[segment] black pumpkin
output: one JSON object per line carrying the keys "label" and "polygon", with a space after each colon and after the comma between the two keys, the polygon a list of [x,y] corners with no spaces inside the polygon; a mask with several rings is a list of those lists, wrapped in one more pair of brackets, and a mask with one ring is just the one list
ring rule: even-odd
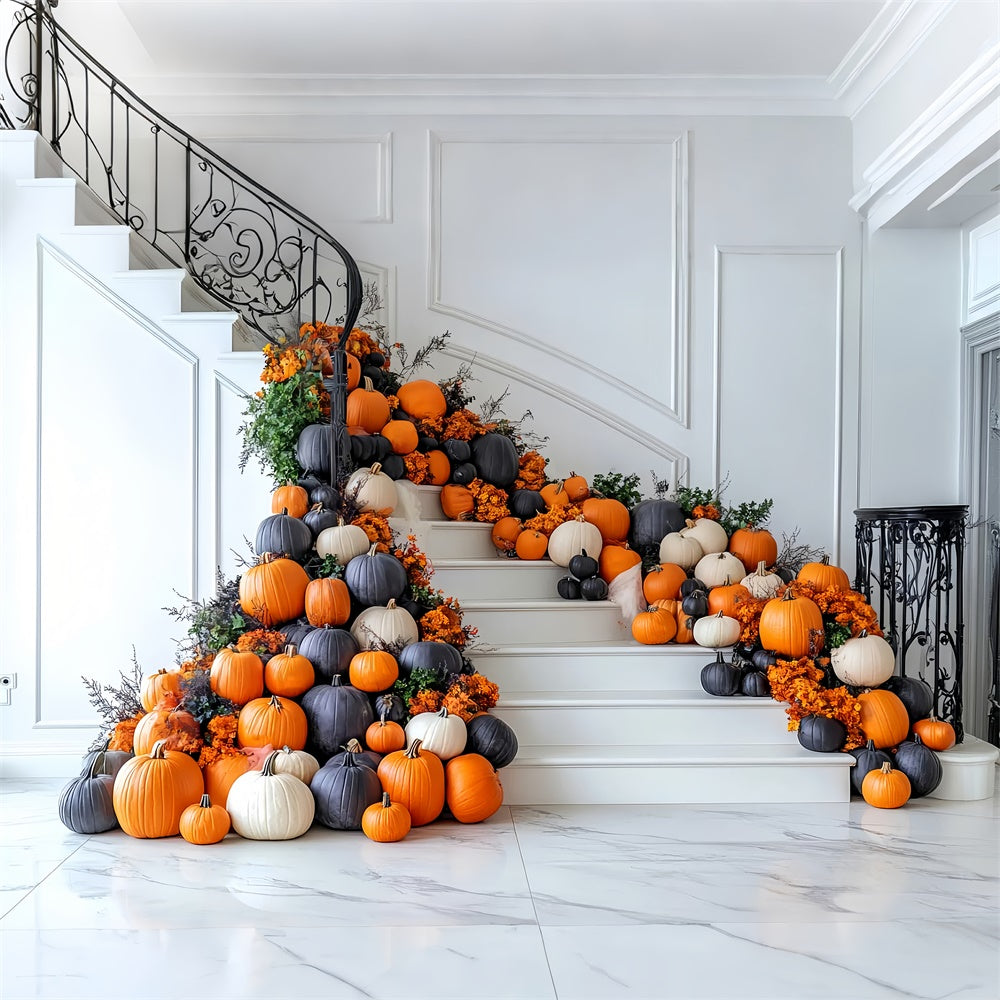
{"label": "black pumpkin", "polygon": [[911,798],[922,797],[935,790],[942,780],[943,771],[940,759],[935,752],[923,744],[919,735],[914,733],[912,739],[901,743],[896,751],[894,766],[905,774],[911,784]]}
{"label": "black pumpkin", "polygon": [[263,520],[258,527],[255,542],[255,550],[258,555],[269,553],[286,556],[301,562],[312,547],[313,537],[309,527],[301,519],[289,516],[286,508],[283,513],[271,515]]}
{"label": "black pumpkin", "polygon": [[344,580],[353,598],[366,607],[385,606],[390,601],[401,597],[408,584],[406,571],[398,559],[390,553],[377,551],[374,544],[367,554],[358,556],[349,561],[344,572]]}
{"label": "black pumpkin", "polygon": [[892,759],[886,751],[876,748],[873,741],[869,739],[865,747],[856,748],[848,751],[855,759],[856,763],[851,770],[851,785],[855,792],[860,795],[864,778],[871,770],[880,770],[884,763],[892,763]]}
{"label": "black pumpkin", "polygon": [[448,457],[453,466],[470,461],[472,453],[470,444],[466,441],[455,439],[447,439],[442,444],[442,449]]}
{"label": "black pumpkin", "polygon": [[786,584],[792,583],[796,576],[796,572],[788,567],[777,565],[772,569],[782,580]]}
{"label": "black pumpkin", "polygon": [[312,475],[305,475],[297,480],[296,484],[306,490],[307,494],[311,494],[313,490],[321,485],[323,485],[320,479]]}
{"label": "black pumpkin", "polygon": [[679,593],[682,598],[692,593],[700,591],[707,594],[709,588],[701,581],[695,578],[689,578],[680,584]]}
{"label": "black pumpkin", "polygon": [[[322,481],[327,481],[330,471],[330,445],[331,425],[327,423],[309,424],[300,432],[295,451],[296,459],[305,472],[313,474]],[[339,454],[347,454],[350,447],[346,426],[341,430]]]}
{"label": "black pumpkin", "polygon": [[581,588],[580,581],[571,576],[567,576],[559,579],[557,583],[557,593],[559,597],[568,600],[575,600],[581,598]]}
{"label": "black pumpkin", "polygon": [[320,824],[335,830],[361,830],[361,817],[367,807],[381,800],[382,791],[380,781],[375,771],[358,763],[354,753],[345,753],[337,765],[329,764],[319,769],[309,785],[316,803],[315,818]]}
{"label": "black pumpkin", "polygon": [[377,447],[374,436],[368,435],[352,435],[351,440],[351,456],[358,467],[367,467],[377,462]]}
{"label": "black pumpkin", "polygon": [[582,549],[580,554],[575,555],[570,559],[568,567],[571,573],[579,580],[586,580],[599,574],[599,564],[597,560],[587,554],[586,549]]}
{"label": "black pumpkin", "polygon": [[433,669],[439,676],[442,681],[448,673],[460,673],[463,667],[461,652],[454,646],[440,641],[420,641],[406,645],[397,656],[400,676],[405,677],[409,676],[413,669]]}
{"label": "black pumpkin", "polygon": [[399,695],[391,692],[386,692],[373,696],[374,711],[376,718],[400,723],[404,723],[408,717],[408,708]]}
{"label": "black pumpkin", "polygon": [[486,758],[495,769],[499,769],[511,763],[517,755],[518,743],[516,735],[512,728],[502,720],[488,713],[474,716],[467,724],[467,741],[465,753],[477,753]]}
{"label": "black pumpkin", "polygon": [[324,625],[316,628],[311,628],[298,640],[299,653],[312,663],[317,683],[329,683],[335,675],[347,674],[351,660],[359,651],[359,645],[347,630]]}
{"label": "black pumpkin", "polygon": [[545,511],[547,506],[540,492],[532,490],[520,489],[511,492],[508,501],[508,507],[512,515],[522,520],[528,520]]}
{"label": "black pumpkin", "polygon": [[366,378],[370,380],[374,389],[381,390],[385,380],[384,370],[379,366],[369,364],[362,366],[361,373],[361,377]]}
{"label": "black pumpkin", "polygon": [[379,433],[372,436],[375,449],[376,461],[384,464],[384,460],[395,453],[392,443],[389,439]]}
{"label": "black pumpkin", "polygon": [[456,484],[461,485],[467,485],[477,478],[477,471],[474,465],[470,462],[466,462],[453,467],[451,475],[451,481]]}
{"label": "black pumpkin", "polygon": [[509,490],[515,483],[519,470],[519,461],[517,451],[511,439],[503,434],[490,432],[475,439],[472,443],[472,459],[481,479],[504,490]]}
{"label": "black pumpkin", "polygon": [[381,460],[381,471],[391,479],[397,481],[405,477],[406,471],[406,467],[403,457],[392,453]]}
{"label": "black pumpkin", "polygon": [[892,676],[882,687],[897,695],[903,703],[907,711],[911,723],[930,716],[933,706],[933,692],[930,686],[924,681],[918,677]]}
{"label": "black pumpkin", "polygon": [[798,733],[799,743],[806,749],[816,752],[836,752],[842,749],[847,739],[847,728],[838,720],[827,716],[811,715],[803,718],[800,722]]}
{"label": "black pumpkin", "polygon": [[702,688],[711,695],[723,697],[733,696],[739,693],[741,682],[741,672],[739,668],[723,659],[721,651],[718,651],[715,660],[705,665],[700,672],[700,680]]}
{"label": "black pumpkin", "polygon": [[771,693],[770,683],[766,674],[758,670],[752,670],[742,674],[741,685],[741,693],[746,696],[751,697],[770,697]]}
{"label": "black pumpkin", "polygon": [[402,598],[396,600],[396,606],[409,612],[414,621],[419,622],[422,616],[432,609],[416,601],[408,598]]}
{"label": "black pumpkin", "polygon": [[314,540],[325,528],[336,527],[340,522],[340,516],[336,511],[325,508],[317,503],[302,517],[302,521],[308,528]]}
{"label": "black pumpkin", "polygon": [[351,739],[340,751],[329,758],[324,767],[335,767],[340,765],[347,756],[352,757],[357,764],[376,771],[383,756],[371,750],[365,750],[360,742],[356,739]]}
{"label": "black pumpkin", "polygon": [[366,366],[374,367],[381,372],[384,367],[386,359],[384,355],[378,351],[371,351],[365,360]]}
{"label": "black pumpkin", "polygon": [[321,761],[325,761],[351,739],[362,739],[367,728],[374,720],[374,713],[367,695],[353,686],[343,684],[340,674],[335,674],[330,684],[317,684],[304,693],[301,700],[301,706],[306,715],[308,726],[308,749]]}
{"label": "black pumpkin", "polygon": [[683,597],[681,606],[684,613],[693,617],[702,617],[708,614],[708,595],[704,591],[698,590],[694,590]]}
{"label": "black pumpkin", "polygon": [[595,576],[587,579],[580,582],[580,589],[582,598],[589,601],[596,601],[605,600],[608,595],[608,584],[599,576]]}
{"label": "black pumpkin", "polygon": [[759,670],[765,671],[770,667],[776,665],[777,661],[777,657],[773,651],[762,649],[757,649],[752,655],[751,659],[754,666]]}
{"label": "black pumpkin", "polygon": [[306,622],[298,621],[284,623],[281,630],[285,638],[285,645],[291,644],[299,647],[306,635],[313,631],[313,627]]}
{"label": "black pumpkin", "polygon": [[100,772],[105,765],[104,751],[99,751],[92,760],[90,768],[65,786],[61,792],[58,804],[58,814],[62,823],[77,834],[91,834],[102,833],[117,827],[118,823],[113,804],[114,776]]}
{"label": "black pumpkin", "polygon": [[630,516],[631,525],[629,539],[633,548],[638,549],[654,545],[658,548],[665,535],[682,530],[686,523],[685,513],[676,502],[664,499],[650,499],[642,501],[631,509]]}
{"label": "black pumpkin", "polygon": [[327,509],[333,511],[339,510],[341,503],[341,496],[338,490],[334,487],[327,484],[318,484],[315,488],[309,491],[310,504],[314,505],[318,504]]}
{"label": "black pumpkin", "polygon": [[418,450],[425,453],[431,451],[439,449],[439,443],[437,439],[433,437],[425,435],[421,435],[418,439]]}

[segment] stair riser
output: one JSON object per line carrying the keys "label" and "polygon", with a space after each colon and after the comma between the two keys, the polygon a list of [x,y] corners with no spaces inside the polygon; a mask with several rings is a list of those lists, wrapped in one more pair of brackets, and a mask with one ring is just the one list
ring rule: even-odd
{"label": "stair riser", "polygon": [[48,240],[94,275],[101,277],[128,269],[129,251],[129,233],[126,227],[120,227],[117,231],[97,233],[88,231],[86,226],[74,232],[44,234]]}
{"label": "stair riser", "polygon": [[613,746],[666,745],[771,745],[797,739],[787,729],[787,720],[781,706],[774,702],[722,699],[706,704],[675,704],[631,706],[613,706],[525,707],[504,706],[502,687],[501,700],[494,712],[514,729],[520,744],[566,746],[605,744]]}
{"label": "stair riser", "polygon": [[777,803],[810,802],[843,803],[848,801],[850,793],[848,768],[768,765],[651,765],[646,767],[542,766],[520,767],[516,761],[500,772],[505,804],[516,805],[695,803]]}
{"label": "stair riser", "polygon": [[501,691],[597,691],[601,690],[636,691],[662,690],[685,691],[701,691],[700,673],[703,666],[714,658],[713,650],[700,650],[695,654],[680,653],[672,655],[668,646],[661,657],[652,656],[643,651],[608,654],[580,654],[565,648],[525,655],[502,653],[472,653],[471,658],[479,671],[500,685]]}
{"label": "stair riser", "polygon": [[491,540],[492,526],[483,524],[464,524],[447,522],[423,522],[421,526],[422,532],[422,547],[431,560],[460,558],[479,559],[496,557],[496,551]]}
{"label": "stair riser", "polygon": [[531,599],[550,600],[557,597],[556,584],[567,571],[550,563],[524,563],[517,560],[495,559],[496,565],[487,569],[480,566],[444,568],[436,565],[433,578],[434,586],[443,589],[448,594],[460,595],[460,601],[477,600],[490,601]]}
{"label": "stair riser", "polygon": [[488,645],[506,644],[513,640],[526,644],[559,644],[567,642],[584,642],[607,641],[627,638],[628,633],[620,623],[620,611],[617,606],[604,604],[578,609],[569,606],[572,602],[564,609],[479,609],[467,608],[464,617],[465,624],[475,626],[479,631],[478,642]]}
{"label": "stair riser", "polygon": [[150,276],[121,278],[112,276],[107,279],[108,286],[123,299],[144,314],[155,319],[179,313],[181,309],[181,280],[177,278],[167,278],[152,272]]}

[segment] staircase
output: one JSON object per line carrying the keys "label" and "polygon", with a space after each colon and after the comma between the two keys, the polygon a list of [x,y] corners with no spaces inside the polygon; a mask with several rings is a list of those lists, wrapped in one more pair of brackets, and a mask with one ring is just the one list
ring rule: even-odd
{"label": "staircase", "polygon": [[396,484],[413,492],[422,513],[421,535],[434,568],[433,585],[460,599],[467,623],[479,629],[479,639],[470,656],[479,671],[500,685],[501,701],[494,712],[515,729],[520,745],[518,756],[502,773],[506,800],[509,804],[847,801],[851,756],[806,752],[788,731],[783,706],[770,699],[716,698],[702,691],[698,674],[714,652],[695,646],[650,647],[636,643],[621,622],[618,607],[610,602],[565,601],[554,596],[556,582],[566,571],[548,561],[526,562],[499,557],[490,540],[490,525],[447,521],[441,513],[437,487]]}

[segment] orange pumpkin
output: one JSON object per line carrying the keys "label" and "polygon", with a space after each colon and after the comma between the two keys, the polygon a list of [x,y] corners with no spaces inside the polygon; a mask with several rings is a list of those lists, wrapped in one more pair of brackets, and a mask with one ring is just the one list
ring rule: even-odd
{"label": "orange pumpkin", "polygon": [[179,670],[173,669],[161,669],[155,673],[147,676],[143,679],[140,695],[140,699],[142,706],[146,712],[151,712],[167,691],[180,696],[181,675]]}
{"label": "orange pumpkin", "polygon": [[751,597],[749,590],[739,583],[731,584],[728,577],[725,585],[711,588],[708,597],[709,615],[715,615],[721,611],[725,616],[734,617],[735,606]]}
{"label": "orange pumpkin", "polygon": [[191,713],[179,707],[178,695],[168,691],[162,697],[153,710],[142,717],[136,726],[133,736],[133,749],[136,754],[148,754],[157,741],[162,741],[168,750],[185,750],[191,746],[195,746],[201,735],[200,725]]}
{"label": "orange pumpkin", "polygon": [[345,352],[346,364],[347,386],[347,391],[350,392],[359,386],[361,375],[361,369],[360,360],[351,353]]}
{"label": "orange pumpkin", "polygon": [[455,484],[448,484],[442,488],[440,500],[443,511],[446,517],[452,520],[470,520],[473,516],[475,505],[475,500],[468,488],[463,485]]}
{"label": "orange pumpkin", "polygon": [[248,568],[240,579],[239,592],[241,607],[248,614],[258,619],[267,627],[294,619],[302,615],[305,608],[305,592],[310,580],[304,569],[295,561],[268,553],[263,555],[258,565]]}
{"label": "orange pumpkin", "polygon": [[480,754],[470,753],[450,758],[445,767],[446,798],[449,809],[456,820],[463,823],[481,822],[496,813],[503,803],[503,791],[498,774],[492,764]]}
{"label": "orange pumpkin", "polygon": [[549,510],[557,506],[566,506],[570,503],[568,495],[563,488],[563,484],[561,481],[557,483],[549,483],[542,487],[540,493]]}
{"label": "orange pumpkin", "polygon": [[612,498],[590,497],[583,502],[581,509],[584,519],[598,528],[604,542],[622,542],[627,538],[630,528],[630,517],[628,508],[621,502]]}
{"label": "orange pumpkin", "polygon": [[673,563],[662,563],[658,566],[653,567],[643,580],[643,594],[649,604],[653,604],[661,600],[672,600],[678,598],[680,586],[687,580],[687,574],[684,569]]}
{"label": "orange pumpkin", "polygon": [[363,812],[361,822],[362,831],[372,841],[383,843],[398,842],[408,834],[412,826],[410,815],[406,808],[398,803],[392,802],[388,793],[383,792],[381,801],[368,806]]}
{"label": "orange pumpkin", "polygon": [[759,627],[759,637],[763,648],[792,659],[800,658],[816,651],[814,647],[821,648],[824,641],[824,629],[821,610],[813,601],[796,595],[790,585],[782,598],[769,600],[761,612]]}
{"label": "orange pumpkin", "polygon": [[405,730],[397,722],[383,718],[373,723],[367,728],[365,735],[365,742],[369,749],[383,755],[403,749],[406,743]]}
{"label": "orange pumpkin", "polygon": [[168,750],[162,740],[150,747],[149,753],[142,753],[125,762],[115,779],[112,794],[114,811],[122,829],[127,835],[138,838],[159,838],[178,834],[181,814],[190,805],[199,801],[205,790],[201,770],[193,758],[183,752]]}
{"label": "orange pumpkin", "polygon": [[384,395],[375,389],[370,378],[364,376],[361,386],[348,393],[346,408],[346,424],[364,427],[369,434],[378,434],[390,418],[390,409],[388,401]]}
{"label": "orange pumpkin", "polygon": [[810,584],[820,590],[834,589],[840,591],[846,591],[851,590],[850,581],[845,571],[839,567],[831,565],[829,556],[825,554],[820,562],[805,563],[797,575],[797,580]]}
{"label": "orange pumpkin", "polygon": [[301,518],[309,511],[309,499],[307,491],[302,487],[289,480],[286,484],[278,488],[272,493],[271,508],[273,514],[287,513],[290,517]]}
{"label": "orange pumpkin", "polygon": [[665,644],[675,637],[677,630],[677,619],[663,606],[650,606],[648,610],[637,614],[630,625],[633,637],[642,644],[651,645]]}
{"label": "orange pumpkin", "polygon": [[631,549],[626,545],[612,545],[603,545],[599,558],[599,573],[602,579],[609,584],[619,575],[634,566],[641,564],[642,558],[639,553]]}
{"label": "orange pumpkin", "polygon": [[419,436],[415,424],[408,420],[396,419],[387,421],[380,434],[389,441],[395,454],[400,455],[407,455],[417,450],[419,442]]}
{"label": "orange pumpkin", "polygon": [[204,769],[205,790],[213,802],[225,805],[228,797],[229,790],[236,778],[245,773],[253,767],[249,757],[242,753],[223,755],[207,765]]}
{"label": "orange pumpkin", "polygon": [[903,772],[892,768],[890,762],[884,762],[880,769],[869,770],[862,782],[862,796],[867,803],[878,808],[899,808],[909,800],[911,793],[911,786],[908,778]]}
{"label": "orange pumpkin", "polygon": [[445,778],[443,764],[437,755],[421,749],[421,741],[415,738],[408,749],[396,751],[385,756],[379,764],[377,772],[384,791],[391,799],[405,807],[410,814],[412,826],[421,826],[433,821],[442,813],[445,800]]}
{"label": "orange pumpkin", "polygon": [[179,819],[179,831],[182,837],[190,843],[198,845],[207,845],[220,842],[230,830],[230,817],[225,808],[220,805],[213,805],[209,794],[203,794],[200,801],[185,808]]}
{"label": "orange pumpkin", "polygon": [[494,545],[500,552],[509,553],[515,551],[516,539],[523,529],[521,520],[512,516],[508,516],[497,521],[492,530],[491,537]]}
{"label": "orange pumpkin", "polygon": [[778,547],[774,536],[766,529],[751,526],[738,529],[730,536],[728,550],[742,561],[747,573],[752,572],[762,560],[769,567],[776,562],[778,554]]}
{"label": "orange pumpkin", "polygon": [[251,651],[239,651],[234,647],[223,647],[215,656],[210,671],[210,684],[213,692],[239,706],[261,696],[264,689],[264,668],[261,658]]}
{"label": "orange pumpkin", "polygon": [[451,475],[451,463],[445,452],[437,449],[427,452],[429,485],[442,486],[447,483]]}
{"label": "orange pumpkin", "polygon": [[590,495],[589,485],[584,477],[573,472],[563,483],[563,489],[572,504],[579,504],[586,500]]}
{"label": "orange pumpkin", "polygon": [[932,714],[929,718],[920,720],[913,724],[913,729],[927,747],[936,751],[945,751],[953,747],[956,743],[956,733],[954,728],[950,723],[938,719]]}
{"label": "orange pumpkin", "polygon": [[905,740],[909,730],[909,717],[903,701],[891,692],[881,688],[861,693],[857,699],[861,707],[860,724],[867,738],[873,741],[876,748],[881,749],[896,746]]}
{"label": "orange pumpkin", "polygon": [[244,706],[238,717],[238,743],[242,747],[286,746],[293,750],[303,750],[306,743],[308,725],[304,711],[296,702],[273,694],[270,698],[258,698]]}
{"label": "orange pumpkin", "polygon": [[290,698],[298,697],[315,684],[315,671],[310,660],[297,652],[297,647],[292,643],[285,647],[284,652],[273,655],[264,667],[264,681],[266,688],[270,693]]}
{"label": "orange pumpkin", "polygon": [[674,616],[677,627],[677,631],[674,637],[674,641],[679,644],[689,644],[694,642],[693,631],[693,625],[696,620],[683,611],[681,599],[675,600],[660,600],[653,602],[651,606],[664,609]]}
{"label": "orange pumpkin", "polygon": [[347,622],[351,613],[350,593],[343,580],[330,577],[311,580],[307,585],[304,597],[304,608],[307,619],[311,625],[319,627],[325,625],[337,626]]}
{"label": "orange pumpkin", "polygon": [[444,416],[447,411],[447,403],[443,393],[438,385],[428,380],[412,380],[400,386],[396,394],[402,409],[408,414],[418,420],[431,420]]}
{"label": "orange pumpkin", "polygon": [[524,530],[518,534],[515,544],[515,550],[518,557],[525,560],[539,560],[545,557],[548,544],[548,537],[537,530]]}
{"label": "orange pumpkin", "polygon": [[384,650],[371,649],[361,651],[353,656],[349,665],[349,679],[352,686],[369,693],[376,693],[388,690],[399,677],[398,661],[392,654]]}

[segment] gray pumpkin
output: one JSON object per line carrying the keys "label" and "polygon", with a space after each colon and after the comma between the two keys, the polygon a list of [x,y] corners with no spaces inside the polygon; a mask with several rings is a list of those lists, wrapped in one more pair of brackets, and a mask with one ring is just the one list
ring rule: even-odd
{"label": "gray pumpkin", "polygon": [[839,720],[830,717],[811,715],[803,718],[800,722],[798,733],[798,740],[805,749],[817,752],[836,752],[842,750],[847,739],[847,729]]}
{"label": "gray pumpkin", "polygon": [[348,562],[344,574],[344,581],[354,599],[367,607],[384,606],[390,601],[401,597],[408,583],[405,569],[396,557],[388,553],[378,552],[374,544],[367,554],[358,556]]}
{"label": "gray pumpkin", "polygon": [[285,508],[282,513],[269,516],[260,523],[256,533],[255,550],[259,556],[268,553],[286,556],[297,561],[303,560],[313,545],[313,535],[309,528],[301,519],[289,516]]}
{"label": "gray pumpkin", "polygon": [[329,682],[335,674],[346,675],[349,670],[350,660],[361,650],[356,640],[345,630],[329,626],[322,626],[309,629],[298,641],[299,653],[305,657],[312,663],[317,683]]}
{"label": "gray pumpkin", "polygon": [[316,804],[315,820],[331,829],[344,830],[360,830],[362,815],[367,807],[381,800],[382,790],[380,781],[375,771],[358,763],[354,753],[345,753],[339,762],[322,767],[314,777],[310,785]]}
{"label": "gray pumpkin", "polygon": [[96,761],[97,767],[96,774],[105,774],[115,778],[126,762],[132,758],[133,754],[127,752],[108,750],[106,743],[104,748],[89,752],[84,758],[80,773],[81,777],[88,774]]}
{"label": "gray pumpkin", "polygon": [[408,677],[413,669],[430,669],[436,671],[438,679],[443,681],[448,673],[460,674],[463,668],[462,653],[454,646],[440,641],[426,640],[410,644],[404,647],[397,656],[398,664],[401,677]]}
{"label": "gray pumpkin", "polygon": [[113,793],[114,779],[110,774],[100,773],[104,765],[103,750],[95,755],[89,770],[67,784],[61,792],[58,805],[58,812],[61,823],[77,834],[93,834],[106,832],[119,826],[113,804]]}
{"label": "gray pumpkin", "polygon": [[308,749],[320,760],[325,762],[351,739],[361,740],[367,728],[374,720],[374,713],[367,695],[355,687],[342,683],[341,675],[335,674],[330,684],[319,684],[305,692],[300,702],[307,718],[309,738]]}

